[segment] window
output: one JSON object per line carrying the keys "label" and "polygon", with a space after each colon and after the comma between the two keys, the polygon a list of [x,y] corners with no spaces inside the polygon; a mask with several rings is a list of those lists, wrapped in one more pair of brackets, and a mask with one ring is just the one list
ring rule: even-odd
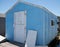
{"label": "window", "polygon": [[54,22],[55,21],[51,20],[51,26],[54,26]]}

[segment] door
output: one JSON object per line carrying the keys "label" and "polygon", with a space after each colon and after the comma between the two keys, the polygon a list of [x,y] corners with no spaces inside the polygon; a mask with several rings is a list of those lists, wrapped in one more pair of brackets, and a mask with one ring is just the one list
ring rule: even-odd
{"label": "door", "polygon": [[20,11],[22,12],[15,12],[14,15],[14,41],[22,43],[24,43],[26,39],[26,12],[24,11]]}
{"label": "door", "polygon": [[25,45],[25,47],[35,47],[36,40],[37,36],[37,31],[32,30],[28,30],[28,33]]}

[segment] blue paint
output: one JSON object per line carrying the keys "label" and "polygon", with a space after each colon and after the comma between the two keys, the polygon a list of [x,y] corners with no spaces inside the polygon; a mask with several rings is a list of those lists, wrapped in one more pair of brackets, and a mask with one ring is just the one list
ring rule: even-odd
{"label": "blue paint", "polygon": [[[6,38],[11,41],[14,41],[14,30],[13,26],[14,20],[14,13],[20,11],[26,11],[27,12],[26,16],[27,14],[26,20],[27,18],[26,26],[27,24],[26,29],[28,34],[28,30],[36,30],[38,33],[36,43],[36,45],[46,45],[50,43],[50,40],[51,42],[53,38],[54,39],[57,34],[57,21],[56,23],[57,17],[56,16],[51,13],[50,13],[45,10],[41,8],[40,8],[30,5],[22,3],[17,3],[11,10],[6,13]],[[52,18],[54,21],[54,26],[51,26],[51,22]]]}

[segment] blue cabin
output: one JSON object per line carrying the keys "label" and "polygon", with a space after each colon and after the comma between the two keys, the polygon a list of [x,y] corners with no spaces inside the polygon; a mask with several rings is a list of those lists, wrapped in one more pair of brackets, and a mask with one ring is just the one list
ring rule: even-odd
{"label": "blue cabin", "polygon": [[[7,11],[6,16],[6,38],[10,41],[16,41],[21,43],[25,43],[28,32],[28,30],[33,30],[37,31],[36,45],[47,45],[56,37],[57,33],[57,19],[56,15],[55,15],[52,13],[47,9],[46,8],[39,5],[33,4],[28,2],[24,2],[20,1],[21,2],[17,2],[11,9]],[[33,33],[33,35],[34,35],[34,34]]]}

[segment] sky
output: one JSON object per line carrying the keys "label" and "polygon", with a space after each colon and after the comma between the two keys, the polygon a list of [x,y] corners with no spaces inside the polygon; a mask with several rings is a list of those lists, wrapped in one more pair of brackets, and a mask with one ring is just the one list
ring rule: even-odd
{"label": "sky", "polygon": [[[23,0],[21,1],[31,2],[31,3],[43,6],[53,13],[58,16],[60,16],[60,0]],[[10,9],[18,0],[0,0],[0,13],[4,13]]]}

